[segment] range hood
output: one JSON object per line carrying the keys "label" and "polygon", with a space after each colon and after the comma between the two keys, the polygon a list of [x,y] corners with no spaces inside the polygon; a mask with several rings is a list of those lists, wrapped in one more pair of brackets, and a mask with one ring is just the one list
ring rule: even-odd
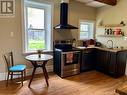
{"label": "range hood", "polygon": [[60,9],[60,24],[59,24],[53,28],[56,29],[79,29],[76,27],[68,24],[68,3],[66,2],[64,2],[64,0],[61,2]]}

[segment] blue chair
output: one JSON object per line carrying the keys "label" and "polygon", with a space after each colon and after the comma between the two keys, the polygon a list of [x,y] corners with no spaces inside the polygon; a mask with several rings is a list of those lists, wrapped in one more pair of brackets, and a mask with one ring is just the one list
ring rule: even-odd
{"label": "blue chair", "polygon": [[[22,64],[20,64],[14,65],[13,57],[13,53],[12,52],[8,52],[10,53],[4,54],[4,58],[7,65],[8,73],[7,77],[6,88],[8,85],[9,75],[11,75],[11,81],[13,79],[13,75],[21,75],[22,85],[23,87],[23,79],[24,79],[26,75],[26,65]],[[23,78],[23,77],[24,77],[24,78]]]}

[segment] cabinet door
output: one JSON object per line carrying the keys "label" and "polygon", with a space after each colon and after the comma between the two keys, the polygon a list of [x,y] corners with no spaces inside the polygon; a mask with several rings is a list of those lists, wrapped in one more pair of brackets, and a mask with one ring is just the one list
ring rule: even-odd
{"label": "cabinet door", "polygon": [[96,52],[96,70],[103,71],[103,61],[102,63],[103,60],[102,51],[98,50]]}
{"label": "cabinet door", "polygon": [[105,73],[109,72],[108,71],[108,64],[109,56],[107,51],[99,50],[97,50],[96,55],[96,70],[101,71]]}
{"label": "cabinet door", "polygon": [[117,57],[117,69],[116,72],[117,70],[116,74],[117,72],[117,77],[125,75],[126,62],[127,58],[127,51],[121,51],[123,52],[118,52]]}
{"label": "cabinet door", "polygon": [[108,72],[111,76],[115,77],[116,75],[117,62],[116,64],[117,60],[117,53],[113,52],[109,52],[110,54],[110,58],[108,64],[109,65],[108,68]]}
{"label": "cabinet door", "polygon": [[91,51],[91,53],[82,53],[82,58],[81,71],[85,71],[92,70],[94,66],[94,55]]}
{"label": "cabinet door", "polygon": [[114,53],[116,52],[110,52],[110,56],[109,69],[108,68],[109,74],[113,77],[119,77],[124,75],[125,74],[126,60],[127,56],[127,52],[125,51],[121,52]]}

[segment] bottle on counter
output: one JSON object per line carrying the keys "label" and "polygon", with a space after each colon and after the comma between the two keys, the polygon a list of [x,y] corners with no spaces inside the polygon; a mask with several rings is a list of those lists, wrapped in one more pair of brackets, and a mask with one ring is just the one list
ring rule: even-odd
{"label": "bottle on counter", "polygon": [[112,29],[110,28],[109,30],[109,34],[112,35],[113,33]]}
{"label": "bottle on counter", "polygon": [[109,29],[105,29],[105,35],[109,35]]}
{"label": "bottle on counter", "polygon": [[107,29],[105,29],[105,35],[107,35]]}

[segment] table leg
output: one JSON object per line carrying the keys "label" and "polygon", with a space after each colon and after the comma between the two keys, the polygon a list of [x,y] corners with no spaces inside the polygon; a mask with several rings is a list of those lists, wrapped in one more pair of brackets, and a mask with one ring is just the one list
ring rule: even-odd
{"label": "table leg", "polygon": [[32,74],[28,87],[30,87],[32,81],[36,70],[36,67],[34,67]]}
{"label": "table leg", "polygon": [[45,66],[47,62],[48,61],[44,61],[43,66],[45,67],[43,68],[48,79],[49,79],[48,72],[47,74],[46,66]]}
{"label": "table leg", "polygon": [[44,69],[44,70],[47,77],[49,80],[49,77],[45,66]]}
{"label": "table leg", "polygon": [[49,86],[48,79],[45,69],[46,69],[45,66],[42,66],[43,71],[45,78],[45,79],[47,86]]}

